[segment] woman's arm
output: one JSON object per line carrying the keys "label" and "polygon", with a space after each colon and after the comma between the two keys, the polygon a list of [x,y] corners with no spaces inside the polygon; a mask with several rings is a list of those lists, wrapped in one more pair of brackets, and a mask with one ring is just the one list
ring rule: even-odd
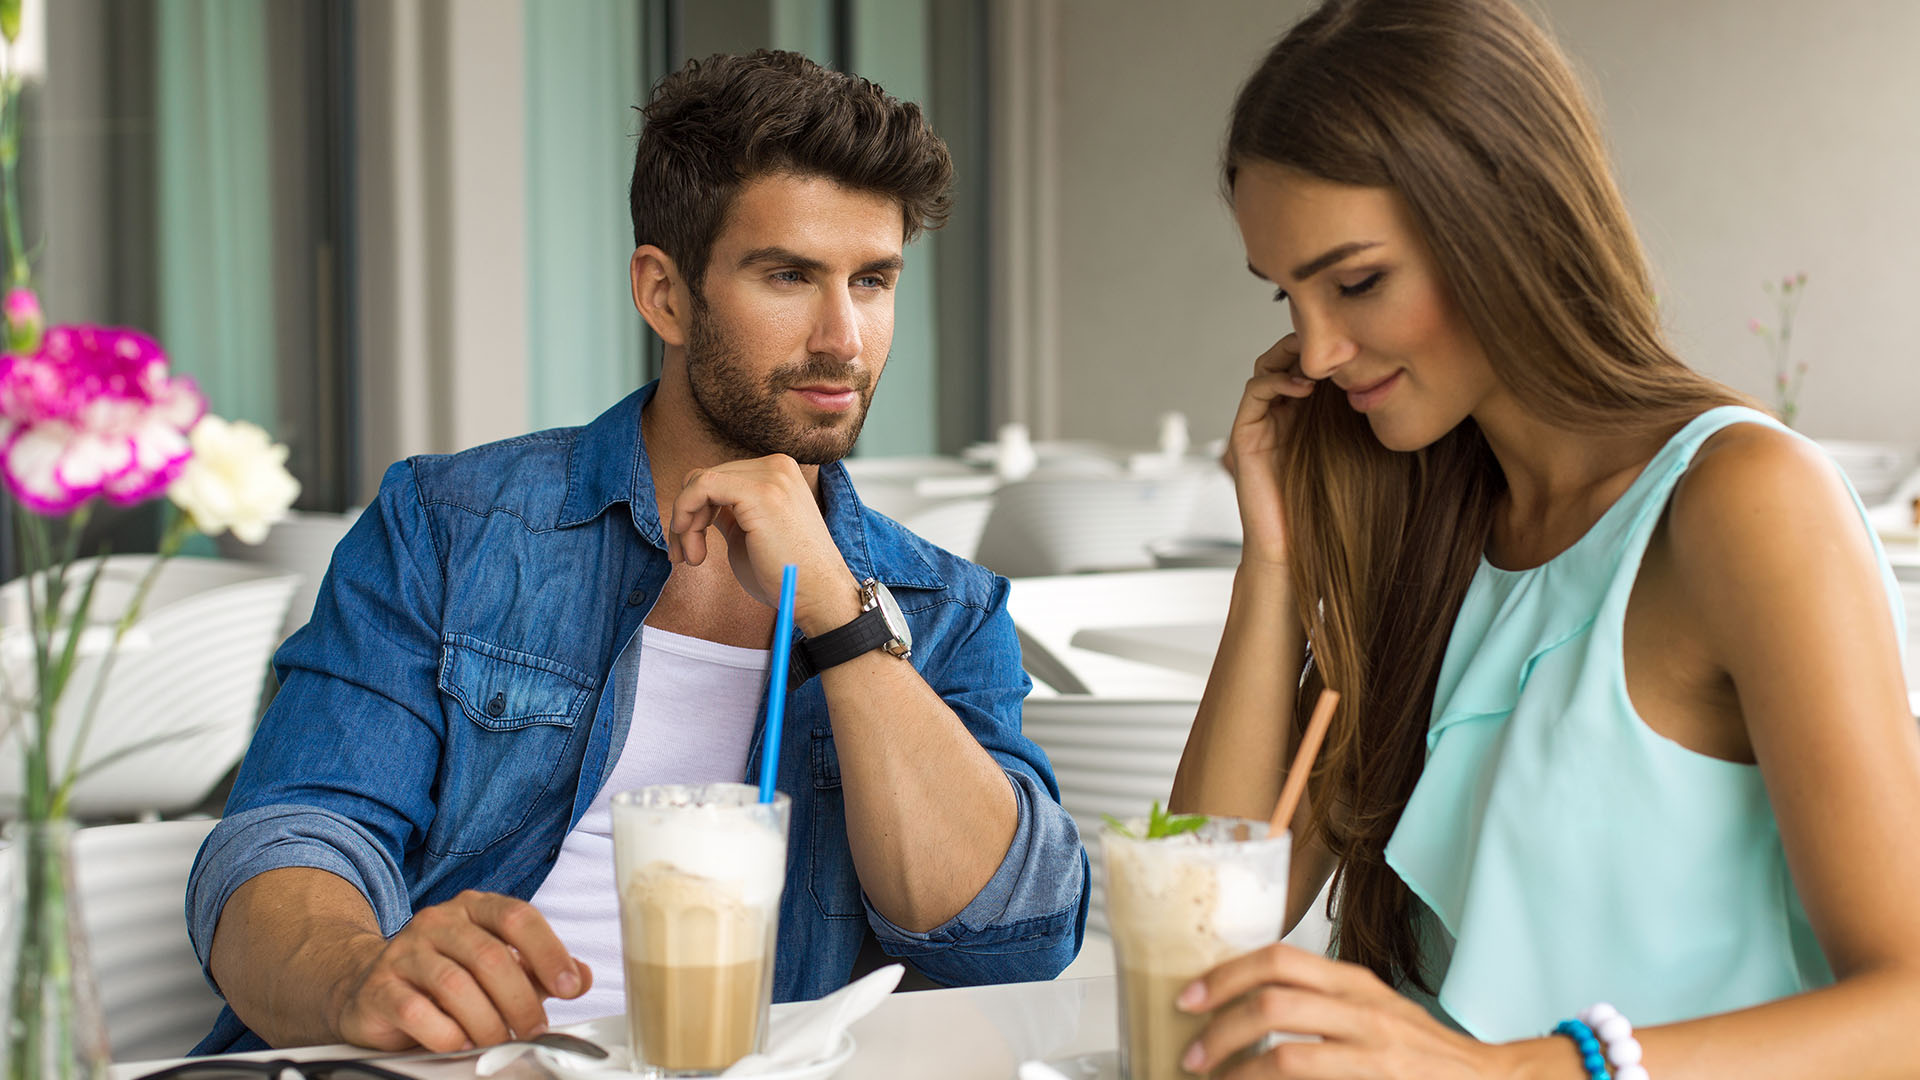
{"label": "woman's arm", "polygon": [[1675,493],[1670,510],[1668,542],[1684,601],[1698,613],[1702,642],[1733,684],[1776,819],[1794,885],[1837,980],[1834,986],[1735,1013],[1649,1030],[1641,1035],[1649,1072],[1662,1080],[1723,1076],[1870,1079],[1911,1075],[1920,1054],[1913,1028],[1920,1011],[1920,752],[1920,735],[1909,709],[1893,615],[1862,519],[1831,463],[1812,446],[1772,429],[1742,425],[1709,442]]}

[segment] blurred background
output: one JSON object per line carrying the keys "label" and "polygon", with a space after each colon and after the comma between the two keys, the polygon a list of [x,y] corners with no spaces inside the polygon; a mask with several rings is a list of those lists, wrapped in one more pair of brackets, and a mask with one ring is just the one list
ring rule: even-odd
{"label": "blurred background", "polygon": [[[654,372],[658,353],[627,297],[627,184],[637,111],[654,79],[689,56],[767,46],[797,49],[924,104],[961,167],[954,221],[910,251],[894,354],[859,452],[863,456],[954,454],[1016,420],[1037,440],[1087,440],[1147,450],[1163,413],[1184,413],[1195,447],[1221,435],[1252,358],[1286,329],[1286,313],[1249,274],[1215,177],[1224,115],[1237,85],[1264,49],[1307,5],[1299,0],[265,0],[60,0],[28,4],[28,85],[21,167],[49,320],[117,323],[148,329],[209,392],[215,411],[260,422],[291,445],[305,510],[341,510],[365,502],[392,459],[589,419]],[[1807,273],[1792,355],[1808,365],[1798,425],[1814,436],[1910,442],[1920,437],[1920,326],[1911,297],[1920,292],[1920,69],[1910,61],[1920,10],[1911,0],[1547,0],[1537,6],[1581,71],[1599,106],[1678,348],[1701,369],[1768,400],[1774,371],[1749,322],[1775,315],[1762,282]]]}

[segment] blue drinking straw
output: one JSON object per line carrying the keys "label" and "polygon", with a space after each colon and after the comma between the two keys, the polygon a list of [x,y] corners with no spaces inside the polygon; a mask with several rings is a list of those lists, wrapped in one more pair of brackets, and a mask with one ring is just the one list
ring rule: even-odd
{"label": "blue drinking straw", "polygon": [[760,803],[771,803],[775,796],[775,782],[779,756],[792,634],[793,611],[795,600],[797,567],[791,563],[783,567],[780,598],[777,611],[770,663],[765,732],[763,743],[759,796]]}

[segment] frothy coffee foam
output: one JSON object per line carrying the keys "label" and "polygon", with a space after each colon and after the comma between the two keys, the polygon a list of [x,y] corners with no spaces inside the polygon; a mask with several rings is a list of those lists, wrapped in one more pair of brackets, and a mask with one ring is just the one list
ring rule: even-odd
{"label": "frothy coffee foam", "polygon": [[616,837],[616,864],[644,872],[663,869],[705,880],[713,890],[736,904],[759,908],[776,907],[785,878],[785,840],[776,829],[740,818],[738,808],[697,806],[662,811],[673,815],[672,827],[631,829]]}

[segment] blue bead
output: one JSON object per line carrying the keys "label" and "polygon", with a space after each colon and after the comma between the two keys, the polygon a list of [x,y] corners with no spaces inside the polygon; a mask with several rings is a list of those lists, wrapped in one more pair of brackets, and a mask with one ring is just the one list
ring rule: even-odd
{"label": "blue bead", "polygon": [[1605,1059],[1597,1053],[1586,1053],[1583,1059],[1583,1064],[1591,1076],[1603,1078],[1607,1076]]}

